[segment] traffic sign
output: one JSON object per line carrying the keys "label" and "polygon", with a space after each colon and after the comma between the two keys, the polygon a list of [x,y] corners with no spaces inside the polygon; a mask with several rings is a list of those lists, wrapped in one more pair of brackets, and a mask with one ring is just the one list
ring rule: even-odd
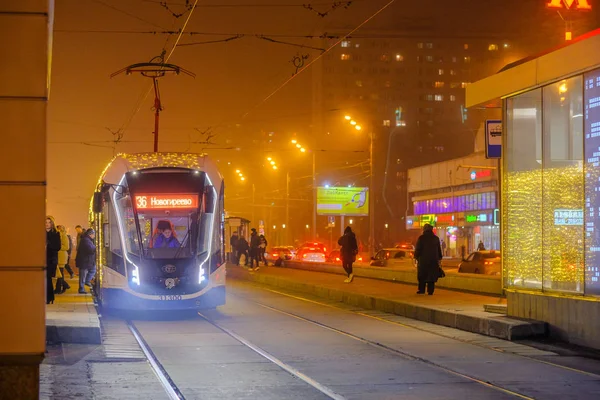
{"label": "traffic sign", "polygon": [[490,159],[494,158],[495,159],[501,158],[502,140],[502,120],[486,120],[485,132],[486,136],[486,158]]}

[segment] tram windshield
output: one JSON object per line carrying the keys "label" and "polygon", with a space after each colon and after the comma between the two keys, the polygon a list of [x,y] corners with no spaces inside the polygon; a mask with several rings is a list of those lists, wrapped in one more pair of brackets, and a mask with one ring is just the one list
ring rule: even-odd
{"label": "tram windshield", "polygon": [[196,246],[191,246],[197,235],[192,233],[192,225],[197,223],[197,212],[192,212],[174,216],[172,213],[167,217],[165,213],[159,214],[146,213],[138,212],[138,218],[144,253],[147,258],[181,258],[190,257],[194,251]]}

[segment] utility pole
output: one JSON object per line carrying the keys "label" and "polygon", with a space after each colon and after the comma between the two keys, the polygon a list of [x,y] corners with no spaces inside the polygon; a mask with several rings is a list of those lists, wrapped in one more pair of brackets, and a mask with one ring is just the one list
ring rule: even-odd
{"label": "utility pole", "polygon": [[312,227],[312,232],[313,240],[316,240],[317,236],[316,232],[317,210],[317,198],[316,175],[316,151],[313,147],[312,173],[312,177],[313,199],[313,204]]}
{"label": "utility pole", "polygon": [[370,223],[369,222],[370,229],[369,250],[372,256],[374,256],[375,242],[375,205],[374,192],[375,194],[374,185],[373,162],[373,139],[374,133],[372,127],[370,130],[370,186],[368,194],[369,207]]}
{"label": "utility pole", "polygon": [[251,222],[255,224],[256,223],[255,218],[255,185],[253,182],[252,187],[252,220]]}
{"label": "utility pole", "polygon": [[289,196],[290,198],[289,188],[290,182],[289,169],[286,174],[286,199],[285,220],[285,226],[284,230],[283,239],[287,245],[289,243],[288,238],[288,232],[290,228],[289,221]]}
{"label": "utility pole", "polygon": [[118,71],[110,75],[111,78],[124,72],[128,75],[130,75],[135,72],[140,74],[145,77],[152,78],[155,97],[154,102],[155,119],[154,140],[153,152],[158,152],[159,117],[162,107],[160,99],[160,93],[158,83],[158,79],[165,76],[168,73],[173,73],[177,75],[183,72],[185,74],[194,78],[195,74],[180,67],[173,64],[165,63],[164,57],[166,53],[164,49],[160,55],[153,58],[148,62],[133,64]]}

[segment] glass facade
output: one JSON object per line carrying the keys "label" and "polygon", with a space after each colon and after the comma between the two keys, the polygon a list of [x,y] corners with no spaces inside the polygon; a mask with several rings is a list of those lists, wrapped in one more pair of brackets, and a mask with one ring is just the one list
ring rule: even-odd
{"label": "glass facade", "polygon": [[577,76],[508,98],[505,102],[505,125],[503,191],[503,276],[505,287],[583,294],[586,274],[585,241],[589,225],[587,221],[590,212],[585,212],[587,198],[586,189],[591,171],[584,162],[584,149],[587,144],[587,129],[584,133],[584,110],[588,109],[584,101],[584,76]]}
{"label": "glass facade", "polygon": [[471,211],[495,209],[497,206],[496,192],[488,192],[484,193],[480,193],[441,198],[437,199],[417,201],[413,202],[414,215],[435,214],[457,212]]}

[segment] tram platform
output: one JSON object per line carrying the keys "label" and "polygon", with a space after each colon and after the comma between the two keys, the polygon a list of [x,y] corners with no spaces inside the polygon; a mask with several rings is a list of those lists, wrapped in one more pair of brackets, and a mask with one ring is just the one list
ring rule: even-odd
{"label": "tram platform", "polygon": [[433,296],[416,294],[416,285],[359,277],[355,277],[353,282],[349,284],[343,282],[343,277],[335,274],[278,267],[262,267],[258,272],[250,272],[244,268],[228,265],[227,279],[241,280],[288,291],[306,294],[328,300],[338,301],[361,308],[386,312],[422,321],[507,340],[516,340],[545,335],[547,331],[547,324],[543,322],[509,317],[501,312],[506,306],[506,299],[496,296],[484,295],[441,289],[437,287]]}
{"label": "tram platform", "polygon": [[[442,261],[442,266],[446,274],[445,278],[438,281],[436,287],[449,289],[478,294],[501,296],[503,292],[501,280],[499,276],[495,276],[479,274],[459,273],[458,268],[461,259],[456,259],[444,258]],[[354,266],[354,276],[382,280],[412,284],[417,284],[416,272],[416,267],[412,265],[407,267],[401,266],[373,267],[365,263],[356,263]],[[321,272],[344,275],[345,273],[339,264],[329,263],[312,263],[292,260],[284,262],[285,267],[289,268]]]}
{"label": "tram platform", "polygon": [[[101,344],[101,334],[99,317],[91,294],[77,294],[78,279],[66,279],[71,288],[64,293],[59,295],[55,295],[55,299],[54,304],[50,304],[46,306],[46,341],[53,343],[69,343],[92,344]],[[85,289],[89,292],[89,288]]]}

